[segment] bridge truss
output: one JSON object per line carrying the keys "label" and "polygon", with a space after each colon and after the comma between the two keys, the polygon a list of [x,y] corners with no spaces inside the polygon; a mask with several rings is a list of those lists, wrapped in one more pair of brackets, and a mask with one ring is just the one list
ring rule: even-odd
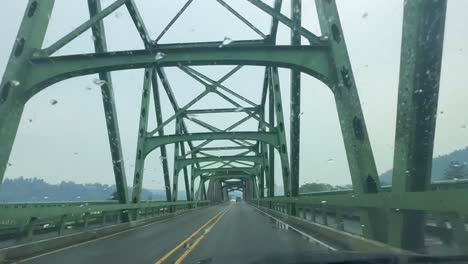
{"label": "bridge truss", "polygon": [[[194,0],[188,0],[157,38],[151,38],[134,0],[117,0],[103,9],[99,0],[88,0],[89,19],[46,48],[43,43],[55,0],[30,0],[18,33],[0,88],[0,173],[3,177],[24,107],[28,100],[51,85],[69,78],[91,74],[99,75],[119,203],[140,203],[145,163],[154,161],[146,160],[146,155],[160,150],[167,201],[177,202],[179,175],[183,175],[187,200],[222,200],[226,191],[243,190],[263,202],[284,204],[290,214],[297,215],[296,209],[305,205],[324,207],[324,197],[332,208],[351,207],[357,209],[365,237],[409,249],[422,247],[425,211],[449,211],[454,215],[468,208],[455,200],[466,196],[459,191],[429,192],[430,175],[439,83],[446,1],[405,1],[402,55],[398,110],[394,165],[393,187],[390,193],[382,191],[335,1],[329,0],[315,0],[322,35],[317,35],[301,26],[301,0],[291,0],[291,16],[281,14],[282,0],[276,0],[273,7],[259,0],[248,0],[252,5],[272,17],[269,33],[263,32],[223,0],[216,1],[260,36],[256,39],[208,42],[159,44],[160,40],[191,4]],[[352,200],[350,194],[307,198],[299,197],[299,169],[301,74],[311,75],[326,84],[333,93],[339,119],[353,186]],[[129,198],[110,71],[144,68],[136,152],[132,196]],[[144,45],[145,49],[108,52],[103,20],[121,7],[127,9]],[[253,102],[222,84],[246,65],[265,67],[260,102]],[[166,73],[168,67],[176,67],[204,86],[205,90],[185,105],[180,105]],[[88,30],[92,31],[95,53],[61,56],[53,54]],[[224,129],[201,120],[198,116],[220,113],[236,113],[241,119]],[[289,106],[282,101],[278,67],[291,69],[291,102]],[[191,67],[198,65],[235,65],[232,69],[219,79],[213,79]],[[209,94],[214,94],[226,101],[226,108],[192,108],[196,103]],[[291,29],[291,45],[276,45],[276,39],[279,23]],[[284,197],[275,197],[275,155],[279,156]],[[163,119],[160,96],[167,96],[174,112],[169,118]],[[150,103],[154,104],[157,126],[153,131],[148,129]],[[236,129],[248,120],[255,120],[258,124],[256,131],[240,131]],[[168,154],[165,147],[174,143],[173,175],[169,174]],[[290,132],[285,130],[284,107],[291,108]],[[204,128],[206,132],[191,133],[187,125],[188,120]],[[211,141],[228,140],[232,145],[210,147]],[[167,134],[166,126],[175,122],[175,132]],[[423,25],[429,18],[434,26],[429,28]],[[428,71],[435,73],[424,79],[420,77]],[[425,199],[433,199],[434,204],[426,205]],[[288,132],[291,146],[286,146]],[[238,151],[226,156],[225,151]],[[199,184],[195,186],[196,177],[200,177]],[[307,43],[301,43],[301,38],[307,39]],[[422,41],[421,36],[430,36]],[[207,191],[204,182],[209,182]],[[407,230],[413,231],[410,237]]]}

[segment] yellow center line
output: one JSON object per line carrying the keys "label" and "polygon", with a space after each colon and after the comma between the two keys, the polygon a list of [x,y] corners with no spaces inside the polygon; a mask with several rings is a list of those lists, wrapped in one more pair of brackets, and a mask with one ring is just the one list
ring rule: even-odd
{"label": "yellow center line", "polygon": [[199,228],[193,233],[179,244],[167,253],[160,259],[154,264],[161,264],[163,263],[177,251],[181,248],[202,230],[207,226],[214,220],[222,214],[226,212],[229,208],[226,208],[226,209],[218,213],[212,218],[207,222]]}
{"label": "yellow center line", "polygon": [[213,224],[209,227],[205,233],[198,238],[196,240],[180,257],[176,260],[174,264],[181,264],[187,257],[196,247],[204,238],[213,228],[221,219],[227,212],[232,206],[231,204],[225,211],[224,211],[222,215],[219,216]]}

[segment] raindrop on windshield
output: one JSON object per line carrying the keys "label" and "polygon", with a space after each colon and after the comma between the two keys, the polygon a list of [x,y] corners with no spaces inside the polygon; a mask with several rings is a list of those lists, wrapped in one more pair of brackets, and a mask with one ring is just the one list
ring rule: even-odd
{"label": "raindrop on windshield", "polygon": [[50,226],[50,224],[45,224],[44,223],[43,228],[46,228]]}
{"label": "raindrop on windshield", "polygon": [[324,200],[323,200],[322,199],[321,204],[324,204],[328,202]]}
{"label": "raindrop on windshield", "polygon": [[11,83],[13,86],[17,86],[21,84],[20,83],[18,80],[12,80]]}
{"label": "raindrop on windshield", "polygon": [[107,83],[105,82],[107,81],[99,79],[95,79],[93,80],[94,84],[95,84],[99,86],[102,86]]}
{"label": "raindrop on windshield", "polygon": [[161,160],[165,160],[166,158],[167,157],[160,156],[159,159]]}
{"label": "raindrop on windshield", "polygon": [[28,120],[31,124],[33,120],[33,119],[29,118]]}
{"label": "raindrop on windshield", "polygon": [[237,107],[235,110],[235,112],[240,112],[244,110],[244,108],[242,107]]}
{"label": "raindrop on windshield", "polygon": [[335,161],[333,160],[335,159],[331,158],[327,160],[328,163],[332,163]]}
{"label": "raindrop on windshield", "polygon": [[163,59],[166,55],[165,53],[161,52],[157,52],[155,58],[156,61]]}
{"label": "raindrop on windshield", "polygon": [[114,14],[115,18],[120,18],[123,14],[120,12],[115,12]]}
{"label": "raindrop on windshield", "polygon": [[49,101],[51,105],[55,105],[59,102],[57,100],[53,99],[52,99]]}
{"label": "raindrop on windshield", "polygon": [[364,19],[368,17],[368,13],[366,12],[364,12],[361,17]]}
{"label": "raindrop on windshield", "polygon": [[421,93],[424,91],[421,89],[416,90],[414,93],[417,94]]}
{"label": "raindrop on windshield", "polygon": [[47,196],[42,197],[45,199],[46,199],[50,198]]}
{"label": "raindrop on windshield", "polygon": [[304,113],[305,112],[300,112],[298,115],[298,117],[302,116]]}
{"label": "raindrop on windshield", "polygon": [[220,48],[227,45],[231,44],[233,41],[232,39],[228,37],[224,37],[224,38],[221,45],[219,45]]}
{"label": "raindrop on windshield", "polygon": [[461,128],[465,129],[466,127],[466,125],[462,125]]}
{"label": "raindrop on windshield", "polygon": [[87,85],[86,90],[90,91],[91,89],[92,91],[92,87],[88,86]]}

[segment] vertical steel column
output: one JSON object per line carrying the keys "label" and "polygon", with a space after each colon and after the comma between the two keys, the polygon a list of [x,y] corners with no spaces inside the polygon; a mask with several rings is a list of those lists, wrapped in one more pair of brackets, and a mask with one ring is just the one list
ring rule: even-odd
{"label": "vertical steel column", "polygon": [[[300,124],[301,102],[301,72],[297,70],[291,70],[291,82],[290,91],[291,95],[290,106],[290,146],[291,186],[291,196],[298,196],[299,188],[299,179],[300,157]],[[293,27],[291,30],[291,45],[296,46],[301,46],[301,35],[298,33],[301,26],[301,0],[291,0],[291,19],[293,23]]]}
{"label": "vertical steel column", "polygon": [[278,150],[280,156],[282,168],[282,175],[284,188],[284,192],[285,196],[291,196],[291,182],[289,164],[289,160],[287,148],[285,130],[283,114],[283,106],[281,97],[281,93],[279,81],[278,70],[276,67],[272,67],[270,71],[271,82],[270,91],[272,92],[274,99],[274,110],[275,108],[277,126],[275,127],[277,131],[276,132],[278,136],[279,145]]}
{"label": "vertical steel column", "polygon": [[[191,189],[189,179],[187,166],[185,166],[183,167],[184,179],[187,201],[191,201],[193,192],[191,192]],[[185,146],[183,141],[180,145],[181,157],[185,157]]]}
{"label": "vertical steel column", "polygon": [[[175,142],[174,145],[174,158],[173,177],[173,186],[172,197],[172,201],[177,201],[178,197],[178,180],[179,170],[177,169],[176,162],[175,162],[179,157],[179,146],[181,142]],[[177,135],[181,133],[180,124],[180,119],[178,118],[176,119],[175,130],[175,134]]]}
{"label": "vertical steel column", "polygon": [[132,197],[132,203],[138,203],[141,199],[140,195],[142,190],[144,167],[144,159],[145,161],[144,147],[147,130],[148,120],[148,112],[150,100],[151,83],[152,71],[151,67],[147,69],[145,69],[141,103],[140,118],[139,124],[137,146],[136,153],[135,170],[133,186]]}
{"label": "vertical steel column", "polygon": [[[101,87],[102,98],[103,102],[105,117],[112,160],[117,194],[117,198],[120,203],[128,203],[127,186],[127,182],[125,172],[124,162],[120,137],[115,101],[111,76],[110,72],[99,72],[99,79],[105,82]],[[92,31],[95,51],[98,53],[107,52],[107,45],[104,24],[102,20],[98,20],[92,27]],[[90,17],[93,17],[101,11],[101,0],[88,0],[88,5]]]}
{"label": "vertical steel column", "polygon": [[[416,0],[412,1],[405,1],[404,6],[403,26],[400,69],[400,77],[395,142],[393,180],[392,192],[397,194],[407,192],[428,190],[431,178],[432,160],[441,67],[446,9],[446,0],[431,1]],[[425,218],[423,212],[403,210],[392,210],[390,219],[389,236],[389,244],[403,248],[416,250],[424,247],[424,234]]]}
{"label": "vertical steel column", "polygon": [[[270,144],[269,146],[268,144],[268,160],[269,174],[267,177],[269,178],[268,193],[268,197],[274,197],[275,195],[275,151],[274,146]],[[274,100],[274,96],[271,87],[271,82],[270,73],[268,73],[268,77],[269,83],[270,88],[268,93],[269,109],[269,124],[271,125],[270,132],[274,132],[275,121]]]}
{"label": "vertical steel column", "polygon": [[[158,79],[158,76],[155,70],[153,70],[152,80],[153,94],[153,99],[155,108],[156,116],[156,125],[158,126],[163,123],[161,106],[160,99]],[[160,146],[161,155],[161,160],[163,171],[163,175],[165,184],[166,198],[167,201],[171,201],[171,188],[168,164],[167,157],[167,153],[166,146],[164,145]],[[162,127],[158,132],[158,136],[164,136],[164,130]]]}
{"label": "vertical steel column", "polygon": [[[330,57],[335,67],[336,77],[335,84],[331,87],[334,93],[336,105],[346,151],[354,192],[359,193],[376,193],[380,191],[380,184],[363,114],[353,74],[341,25],[336,4],[334,0],[316,0],[316,6],[322,34],[328,38]],[[361,211],[361,224],[363,227],[363,233],[365,237],[384,242],[387,240],[386,233],[387,220],[385,216],[385,212],[381,209],[367,209]]]}
{"label": "vertical steel column", "polygon": [[30,0],[28,4],[19,29],[16,38],[12,52],[8,61],[0,87],[0,185],[3,179],[19,125],[25,104],[28,99],[24,94],[29,87],[24,87],[29,74],[29,59],[34,51],[41,48],[43,43],[54,4],[54,0],[46,0],[40,1],[34,0]]}

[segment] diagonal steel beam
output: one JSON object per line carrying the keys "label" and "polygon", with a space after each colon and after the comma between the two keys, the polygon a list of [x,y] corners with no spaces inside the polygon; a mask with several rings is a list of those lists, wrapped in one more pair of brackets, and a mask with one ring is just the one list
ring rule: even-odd
{"label": "diagonal steel beam", "polygon": [[[247,0],[251,3],[266,13],[273,17],[274,17],[288,27],[292,29],[294,26],[294,24],[291,19],[282,14],[260,0]],[[326,45],[324,41],[314,34],[306,29],[300,26],[299,30],[299,34],[303,36],[313,45]]]}
{"label": "diagonal steel beam", "polygon": [[[222,129],[217,128],[205,122],[193,117],[190,117],[189,120],[213,132],[222,132]],[[247,141],[243,141],[231,140],[233,142],[239,145],[253,145],[253,144]]]}
{"label": "diagonal steel beam", "polygon": [[[209,86],[219,88],[241,100],[253,106],[256,106],[256,104],[248,99],[235,92],[228,88],[216,82],[210,78],[203,74],[198,71],[195,70],[190,67],[184,66],[178,68],[183,68],[184,72],[185,72],[194,78],[202,83],[206,85],[211,85]],[[234,69],[235,71],[239,70],[244,66],[240,65],[236,67]],[[200,78],[204,80],[210,82],[210,84],[208,84],[204,82],[199,79]],[[196,78],[193,76],[195,75],[199,77],[199,78]]]}
{"label": "diagonal steel beam", "polygon": [[171,20],[168,24],[158,36],[155,40],[154,42],[156,45],[159,41],[164,35],[172,26],[178,19],[188,7],[193,1],[194,0],[188,0],[184,5],[178,12]]}
{"label": "diagonal steel beam", "polygon": [[73,30],[69,33],[58,40],[45,49],[40,50],[40,54],[43,56],[48,56],[52,54],[70,42],[97,23],[97,22],[102,20],[104,18],[109,15],[129,0],[117,0],[106,8],[101,11],[97,13],[91,18]]}
{"label": "diagonal steel beam", "polygon": [[150,36],[143,20],[134,1],[135,0],[127,0],[126,5],[128,11],[133,21],[136,28],[140,35],[140,36],[144,43],[146,49],[147,49],[151,48],[152,44],[152,42]]}
{"label": "diagonal steel beam", "polygon": [[218,4],[219,3],[239,19],[250,28],[263,38],[266,38],[266,35],[260,30],[256,27],[249,21],[245,18],[233,8],[227,4],[227,3],[222,0],[217,0]]}
{"label": "diagonal steel beam", "polygon": [[[100,80],[104,81],[104,83],[101,87],[102,99],[103,103],[109,143],[112,161],[117,194],[117,198],[120,203],[128,203],[127,185],[127,181],[125,173],[125,169],[123,156],[117,115],[111,75],[109,72],[101,72],[98,74]],[[108,51],[107,50],[106,36],[103,21],[101,20],[95,22],[92,27],[92,31],[95,51],[99,53]],[[101,5],[100,0],[88,0],[89,13],[92,18],[101,12]]]}
{"label": "diagonal steel beam", "polygon": [[[222,131],[224,132],[228,132],[230,131],[244,122],[250,119],[248,116],[240,120],[234,124]],[[207,140],[201,143],[193,149],[188,153],[187,154],[187,155],[193,153],[191,152],[195,152],[211,142],[213,141],[211,140]]]}
{"label": "diagonal steel beam", "polygon": [[256,140],[264,142],[278,147],[278,139],[276,133],[266,132],[218,132],[216,133],[197,133],[174,135],[169,135],[154,137],[148,137],[146,138],[144,150],[142,154],[146,155],[155,149],[161,146],[177,142],[185,141],[206,140],[220,140],[235,139]]}

